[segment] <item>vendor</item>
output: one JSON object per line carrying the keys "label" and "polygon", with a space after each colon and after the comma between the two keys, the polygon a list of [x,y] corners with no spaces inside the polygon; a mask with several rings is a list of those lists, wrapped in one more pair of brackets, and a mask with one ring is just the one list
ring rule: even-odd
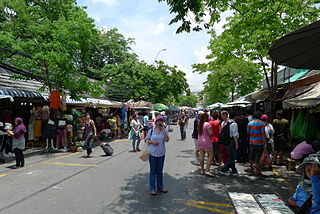
{"label": "vendor", "polygon": [[24,136],[26,132],[27,131],[22,119],[20,118],[16,118],[15,121],[16,128],[12,131],[8,130],[8,134],[13,136],[13,141],[12,148],[15,154],[16,164],[17,165],[14,167],[12,168],[16,169],[22,167],[24,167],[25,162],[24,159],[23,151],[25,148],[25,138]]}
{"label": "vendor", "polygon": [[308,157],[304,159],[303,164],[299,165],[298,169],[302,170],[302,175],[301,180],[297,186],[296,191],[292,197],[288,201],[291,209],[296,213],[305,213],[316,214],[320,213],[320,186],[319,179],[320,173],[319,164],[320,154],[313,154]]}

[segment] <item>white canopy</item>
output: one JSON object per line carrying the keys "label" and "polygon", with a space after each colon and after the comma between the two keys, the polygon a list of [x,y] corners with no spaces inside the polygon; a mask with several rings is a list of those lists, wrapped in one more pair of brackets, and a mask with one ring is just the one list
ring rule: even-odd
{"label": "white canopy", "polygon": [[311,108],[320,105],[320,82],[319,84],[309,91],[296,97],[289,99],[283,101],[283,107],[286,108]]}

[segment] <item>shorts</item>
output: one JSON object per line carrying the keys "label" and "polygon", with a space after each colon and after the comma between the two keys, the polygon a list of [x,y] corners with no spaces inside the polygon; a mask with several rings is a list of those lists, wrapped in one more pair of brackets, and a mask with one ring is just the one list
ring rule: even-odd
{"label": "shorts", "polygon": [[274,136],[274,150],[277,152],[285,152],[287,148],[287,140],[285,136],[284,135],[282,136]]}
{"label": "shorts", "polygon": [[142,129],[146,132],[150,131],[149,130],[149,126],[144,126],[144,129]]}
{"label": "shorts", "polygon": [[264,150],[264,146],[263,145],[259,146],[261,145],[250,145],[250,158],[249,156],[250,161],[254,161],[256,163],[260,163],[260,160]]}

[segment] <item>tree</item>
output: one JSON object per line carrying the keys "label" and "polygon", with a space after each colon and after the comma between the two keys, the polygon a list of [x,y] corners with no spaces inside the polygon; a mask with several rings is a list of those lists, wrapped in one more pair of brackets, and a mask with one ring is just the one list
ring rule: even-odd
{"label": "tree", "polygon": [[1,62],[9,63],[17,68],[28,71],[39,78],[44,85],[50,90],[67,91],[75,98],[85,93],[97,95],[101,92],[101,82],[97,81],[92,81],[86,76],[91,59],[91,53],[99,37],[99,32],[95,29],[94,20],[88,17],[87,13],[82,8],[77,6],[75,0],[53,1],[31,0],[2,0],[0,3],[0,47],[4,50],[10,50],[0,52]]}
{"label": "tree", "polygon": [[134,39],[130,38],[126,38],[124,35],[120,34],[116,28],[110,29],[100,29],[100,32],[98,41],[93,49],[92,57],[92,61],[90,67],[97,69],[101,69],[107,64],[122,64],[128,61],[137,60],[137,56],[132,50],[131,45],[134,44]]}
{"label": "tree", "polygon": [[206,99],[206,103],[210,104],[218,102],[222,102],[223,103],[228,102],[230,96],[233,102],[235,94],[243,96],[253,91],[261,85],[262,76],[258,65],[254,63],[249,62],[239,59],[232,59],[227,61],[225,65],[220,67],[216,67],[214,71],[208,75],[208,79],[205,83],[204,94]]}
{"label": "tree", "polygon": [[102,75],[106,82],[106,87],[107,97],[121,101],[126,101],[130,99],[141,100],[146,100],[155,103],[161,103],[168,104],[172,100],[177,99],[179,95],[185,92],[188,88],[187,80],[185,78],[185,73],[179,70],[175,67],[171,67],[160,61],[156,66],[148,64],[144,62],[135,61],[129,62],[118,65],[106,65],[102,71],[101,75]]}
{"label": "tree", "polygon": [[[243,59],[249,62],[253,62],[258,64],[265,75],[268,86],[271,99],[274,100],[274,93],[271,92],[275,89],[277,66],[273,63],[268,55],[268,51],[273,43],[277,38],[297,29],[318,19],[320,14],[319,0],[275,0],[271,1],[259,0],[218,0],[214,1],[202,0],[190,0],[184,1],[162,0],[157,1],[166,1],[170,7],[170,12],[177,15],[170,23],[182,22],[181,26],[178,28],[177,32],[185,31],[189,32],[192,28],[192,24],[196,24],[194,30],[200,30],[200,24],[204,23],[204,27],[209,28],[215,23],[221,19],[222,12],[230,11],[233,14],[227,18],[227,23],[224,27],[224,31],[221,35],[217,36],[212,31],[212,39],[209,46],[211,53],[207,58],[212,60],[209,67],[205,65],[198,65],[196,69],[203,71],[201,68],[207,67],[212,71],[216,68],[220,67],[231,58]],[[189,19],[191,13],[195,16],[193,23]],[[207,14],[210,18],[208,22],[204,21]]]}
{"label": "tree", "polygon": [[197,106],[198,100],[197,101],[197,96],[193,95],[186,95],[188,96],[183,96],[179,97],[177,102],[176,105],[180,106],[184,106],[193,107],[193,108]]}

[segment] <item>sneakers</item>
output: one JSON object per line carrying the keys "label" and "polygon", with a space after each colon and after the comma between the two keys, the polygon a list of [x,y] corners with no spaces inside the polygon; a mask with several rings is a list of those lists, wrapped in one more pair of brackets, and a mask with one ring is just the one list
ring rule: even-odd
{"label": "sneakers", "polygon": [[219,174],[226,176],[230,176],[231,175],[230,172],[226,171],[227,172],[223,171],[221,171],[220,169]]}

